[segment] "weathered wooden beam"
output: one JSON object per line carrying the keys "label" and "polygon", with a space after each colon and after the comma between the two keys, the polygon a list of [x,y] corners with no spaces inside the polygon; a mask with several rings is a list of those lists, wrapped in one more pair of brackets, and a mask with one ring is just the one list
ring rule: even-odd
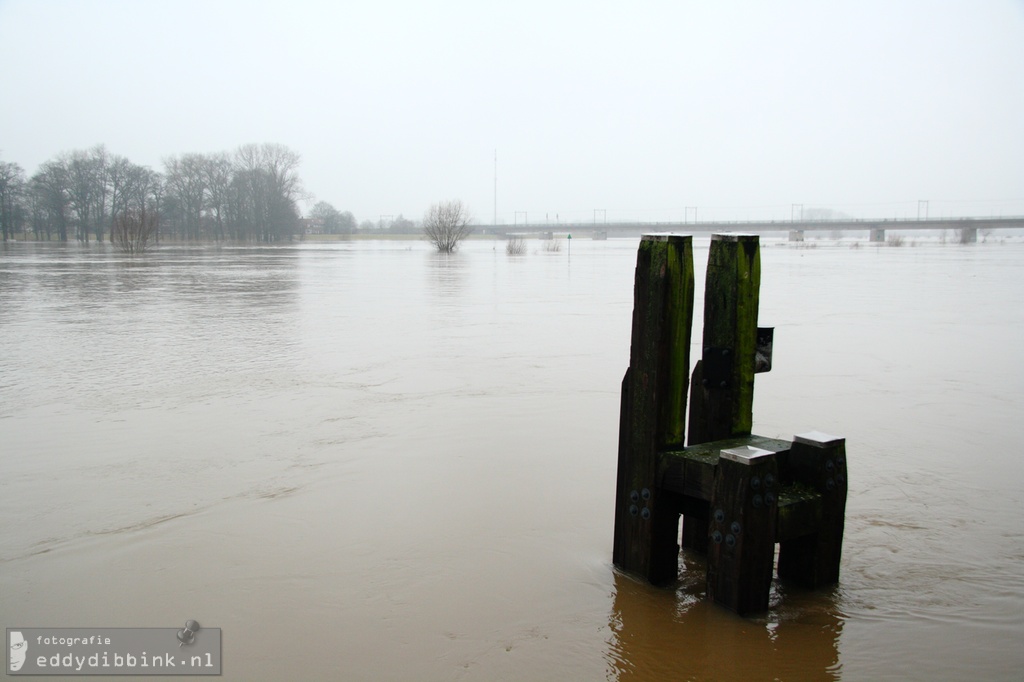
{"label": "weathered wooden beam", "polygon": [[[753,387],[756,353],[760,274],[759,239],[757,235],[713,234],[711,240],[705,283],[704,318],[702,356],[694,368],[691,389],[688,445],[694,445],[750,434],[752,426]],[[701,519],[688,522],[683,518],[682,545],[701,552],[707,552],[707,528]]]}
{"label": "weathered wooden beam", "polygon": [[794,537],[795,528],[787,528],[786,536],[780,538],[778,573],[780,578],[792,581],[806,587],[814,588],[838,582],[844,528],[847,491],[847,474],[845,448],[845,439],[818,432],[796,435],[789,456],[787,476],[796,484],[818,493],[816,527]]}
{"label": "weathered wooden beam", "polygon": [[707,556],[707,595],[715,602],[740,614],[767,610],[770,586],[774,569],[775,528],[779,482],[775,454],[766,450],[745,446],[722,450],[716,470],[710,508],[709,530],[710,538]]}
{"label": "weathered wooden beam", "polygon": [[660,495],[656,484],[658,452],[666,448],[680,448],[684,445],[689,371],[689,350],[693,311],[694,274],[691,236],[679,235],[645,235],[639,244],[635,277],[630,363],[622,383],[618,469],[616,498],[613,559],[616,566],[659,584],[675,580],[678,568],[678,515]]}
{"label": "weathered wooden beam", "polygon": [[747,435],[691,446],[683,450],[667,450],[660,454],[658,484],[662,489],[703,500],[710,500],[714,481],[714,469],[718,463],[721,450],[749,446],[774,452],[778,460],[787,453],[791,445],[788,441],[756,435]]}
{"label": "weathered wooden beam", "polygon": [[[775,543],[780,543],[817,533],[822,525],[822,496],[813,489],[802,484],[782,485],[779,493]],[[780,479],[784,477],[780,468]]]}
{"label": "weathered wooden beam", "polygon": [[775,452],[780,482],[777,504],[776,535],[773,541],[777,543],[817,533],[822,524],[822,496],[814,487],[801,483],[787,483],[790,441],[752,435],[693,446],[685,450],[662,452],[659,461],[659,486],[662,491],[674,494],[678,511],[690,518],[707,520],[707,503],[711,497],[720,450],[746,446],[756,447]]}
{"label": "weathered wooden beam", "polygon": [[692,445],[751,434],[760,275],[759,239],[757,235],[733,234],[714,234],[711,241],[705,287],[704,320],[701,362],[697,365],[691,391],[689,432],[688,443]]}

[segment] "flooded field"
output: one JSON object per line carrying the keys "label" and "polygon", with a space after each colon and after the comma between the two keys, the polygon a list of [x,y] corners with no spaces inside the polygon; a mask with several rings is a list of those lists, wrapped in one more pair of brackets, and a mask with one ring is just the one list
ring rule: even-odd
{"label": "flooded field", "polygon": [[[770,612],[744,620],[704,602],[702,557],[685,553],[675,589],[653,589],[615,571],[611,564],[619,388],[628,360],[636,240],[573,240],[555,252],[532,240],[525,256],[508,257],[503,242],[471,241],[451,257],[435,254],[422,242],[368,241],[266,248],[164,247],[133,261],[104,247],[21,243],[0,247],[0,619],[4,627],[179,627],[187,618],[222,630],[224,680],[773,680],[1018,680],[1024,662],[1024,461],[1014,441],[1024,408],[1024,243],[929,244],[899,248],[822,242],[816,249],[763,239],[760,321],[776,328],[773,370],[756,378],[753,431],[780,439],[814,429],[846,437],[850,478],[841,584],[811,593],[776,584]],[[700,302],[709,238],[694,238]]]}

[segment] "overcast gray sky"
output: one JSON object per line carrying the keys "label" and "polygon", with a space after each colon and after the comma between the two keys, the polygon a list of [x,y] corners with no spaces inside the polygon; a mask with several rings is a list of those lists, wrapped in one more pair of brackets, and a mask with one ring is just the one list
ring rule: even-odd
{"label": "overcast gray sky", "polygon": [[400,214],[417,219],[431,201],[461,197],[481,223],[493,220],[496,149],[498,222],[525,210],[529,220],[590,220],[599,208],[611,219],[672,220],[694,215],[701,219],[789,218],[793,204],[838,209],[859,217],[915,217],[919,200],[928,200],[930,214],[1024,215],[1024,0],[884,0],[781,2],[674,1],[670,2],[388,0],[253,2],[239,0],[0,0],[0,159],[20,163],[29,173],[58,153],[105,143],[108,150],[159,170],[166,155],[232,150],[244,143],[280,142],[301,154],[305,189],[362,220]]}

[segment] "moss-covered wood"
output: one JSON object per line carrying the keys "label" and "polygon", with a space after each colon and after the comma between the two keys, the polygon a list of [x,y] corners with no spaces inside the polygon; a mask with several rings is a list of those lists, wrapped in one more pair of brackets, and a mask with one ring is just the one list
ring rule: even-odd
{"label": "moss-covered wood", "polygon": [[[789,454],[786,475],[798,489],[804,490],[808,499],[811,490],[817,493],[818,501],[801,513],[791,512],[792,524],[787,523],[786,534],[778,539],[780,543],[778,576],[806,587],[814,588],[838,582],[843,539],[847,490],[847,472],[844,439],[817,432],[796,435]],[[813,512],[818,517],[812,521],[809,517]]]}
{"label": "moss-covered wood", "polygon": [[760,271],[759,240],[758,235],[716,234],[712,236],[706,277],[702,357],[695,372],[690,404],[689,444],[696,444],[750,434],[752,429],[753,388],[759,299]]}
{"label": "moss-covered wood", "polygon": [[713,486],[715,469],[718,463],[721,450],[747,446],[756,447],[774,452],[778,458],[790,449],[790,442],[756,435],[747,435],[693,446],[680,450],[671,450],[663,452],[659,458],[658,481],[659,487],[672,492],[706,501],[710,500]]}
{"label": "moss-covered wood", "polygon": [[782,542],[818,533],[823,527],[823,497],[814,486],[792,481],[793,475],[788,469],[790,442],[756,435],[751,435],[702,444],[682,450],[661,452],[658,470],[658,486],[661,491],[671,493],[679,511],[692,521],[695,528],[704,527],[702,534],[707,535],[708,509],[707,503],[711,498],[721,450],[746,446],[761,448],[775,453],[780,485],[778,489],[775,542]]}
{"label": "moss-covered wood", "polygon": [[780,490],[776,526],[776,542],[783,543],[803,537],[816,534],[822,527],[823,522],[822,509],[822,495],[807,485],[796,483],[783,486]]}
{"label": "moss-covered wood", "polygon": [[[760,275],[759,240],[756,235],[714,234],[711,241],[705,284],[704,321],[701,356],[692,373],[688,444],[693,445],[750,434],[752,429],[753,384],[756,344]],[[692,518],[688,515],[683,519],[682,546],[701,552],[707,552],[706,528],[703,518]]]}
{"label": "moss-covered wood", "polygon": [[635,278],[630,363],[622,384],[618,472],[613,556],[615,564],[656,584],[676,579],[678,555],[678,515],[660,498],[656,484],[658,452],[667,447],[682,447],[684,442],[694,281],[691,237],[678,235],[647,235],[641,241],[638,250]]}

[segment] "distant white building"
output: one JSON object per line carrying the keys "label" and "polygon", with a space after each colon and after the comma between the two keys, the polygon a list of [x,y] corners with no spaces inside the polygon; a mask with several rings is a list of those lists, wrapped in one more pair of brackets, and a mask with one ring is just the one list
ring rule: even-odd
{"label": "distant white building", "polygon": [[319,235],[324,234],[324,222],[322,218],[299,218],[299,225],[301,233],[308,235]]}

